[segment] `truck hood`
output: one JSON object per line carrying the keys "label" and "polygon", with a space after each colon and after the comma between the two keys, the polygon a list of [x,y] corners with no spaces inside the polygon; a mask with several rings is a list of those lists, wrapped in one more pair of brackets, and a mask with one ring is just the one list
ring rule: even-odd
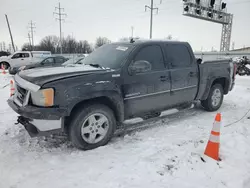
{"label": "truck hood", "polygon": [[24,79],[28,81],[37,85],[41,86],[46,83],[49,82],[53,81],[67,78],[71,77],[84,75],[89,74],[100,73],[109,71],[113,71],[109,69],[96,68],[88,65],[82,65],[80,66],[72,66],[68,67],[68,66],[63,67],[43,68],[32,69],[26,70],[19,72],[19,76]]}
{"label": "truck hood", "polygon": [[10,59],[11,57],[11,55],[7,56],[4,56],[0,57],[0,61],[6,61]]}

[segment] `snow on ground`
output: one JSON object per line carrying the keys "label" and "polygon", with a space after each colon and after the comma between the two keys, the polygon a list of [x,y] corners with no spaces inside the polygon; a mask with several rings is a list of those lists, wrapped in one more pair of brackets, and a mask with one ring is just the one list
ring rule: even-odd
{"label": "snow on ground", "polygon": [[[221,162],[207,160],[205,164],[200,158],[204,150],[214,119],[216,112],[212,113],[206,112],[199,108],[190,109],[172,114],[159,119],[137,124],[140,128],[128,131],[120,136],[115,136],[108,145],[89,151],[81,151],[74,148],[63,138],[30,138],[21,125],[14,125],[17,115],[8,106],[6,102],[9,96],[9,87],[1,88],[8,83],[11,77],[0,75],[0,174],[0,188],[69,188],[74,187],[109,188],[146,187],[183,188],[250,188],[250,123],[249,114],[241,121],[228,127],[221,127]],[[224,103],[220,111],[223,116],[223,124],[225,125],[241,118],[250,108],[250,77],[237,77],[237,83],[233,91],[225,97]]]}

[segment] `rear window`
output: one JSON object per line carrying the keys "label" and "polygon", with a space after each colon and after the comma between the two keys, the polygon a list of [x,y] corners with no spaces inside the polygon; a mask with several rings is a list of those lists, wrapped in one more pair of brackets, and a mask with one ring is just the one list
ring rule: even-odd
{"label": "rear window", "polygon": [[173,68],[176,68],[187,67],[191,66],[191,57],[187,47],[185,45],[181,44],[169,44],[165,45],[165,48],[167,56],[167,62],[171,64]]}

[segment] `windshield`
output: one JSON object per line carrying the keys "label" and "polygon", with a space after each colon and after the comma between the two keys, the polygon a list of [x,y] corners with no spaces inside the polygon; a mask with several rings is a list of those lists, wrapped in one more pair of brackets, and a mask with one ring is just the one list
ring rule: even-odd
{"label": "windshield", "polygon": [[74,64],[78,62],[78,61],[83,59],[83,57],[79,58],[72,58],[63,63],[62,66],[69,65],[70,64]]}
{"label": "windshield", "polygon": [[83,64],[83,62],[84,58],[80,58],[79,60],[74,63],[76,64]]}
{"label": "windshield", "polygon": [[107,44],[100,47],[95,51],[93,52],[88,56],[85,59],[81,60],[81,63],[86,65],[93,64],[97,64],[102,67],[114,69],[116,69],[120,67],[122,62],[127,55],[132,51],[133,47],[133,45],[131,44]]}

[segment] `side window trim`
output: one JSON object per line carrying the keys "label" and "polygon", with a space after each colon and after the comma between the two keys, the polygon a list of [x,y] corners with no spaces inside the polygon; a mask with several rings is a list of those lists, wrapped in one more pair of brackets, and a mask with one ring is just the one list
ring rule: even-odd
{"label": "side window trim", "polygon": [[192,66],[194,63],[194,57],[192,56],[193,52],[192,52],[190,47],[186,45],[185,46],[188,50],[190,58],[190,65]]}

